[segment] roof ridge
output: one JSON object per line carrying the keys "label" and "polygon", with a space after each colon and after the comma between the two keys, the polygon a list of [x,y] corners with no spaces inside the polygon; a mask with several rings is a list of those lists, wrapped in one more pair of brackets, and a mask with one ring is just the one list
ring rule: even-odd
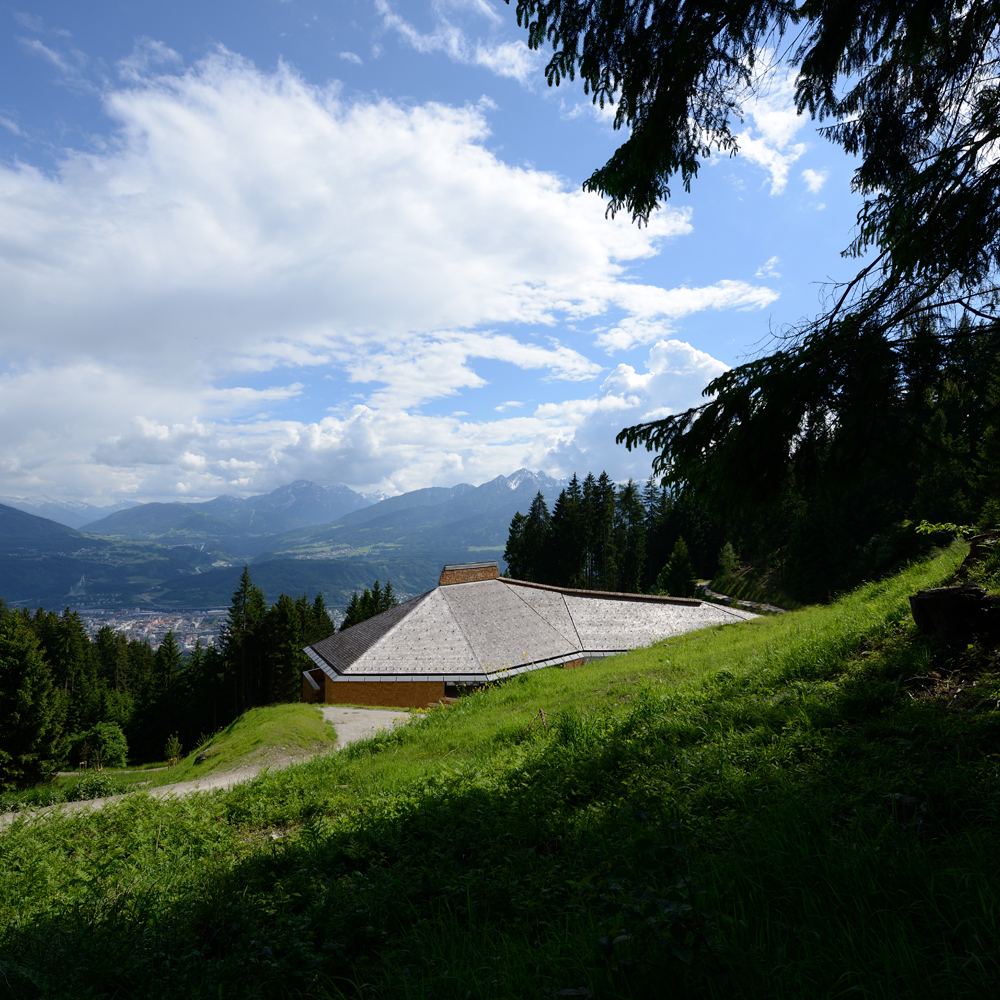
{"label": "roof ridge", "polygon": [[[544,616],[520,594],[515,589],[514,592],[519,599],[551,629],[564,638],[558,628]],[[565,595],[560,595],[561,597],[574,633],[577,639],[577,649],[582,650],[582,640],[571,612],[565,600]]]}
{"label": "roof ridge", "polygon": [[565,593],[560,594],[560,595],[572,626],[578,640],[578,646],[582,651],[584,647],[582,637],[579,632],[576,621],[568,604]]}
{"label": "roof ridge", "polygon": [[[484,676],[488,676],[488,672],[478,655],[467,633],[447,596],[447,588],[440,586],[435,591],[440,593],[447,606],[449,614],[454,622],[467,645],[471,654],[479,668],[483,672]],[[476,581],[479,583],[487,583],[493,581]]]}
{"label": "roof ridge", "polygon": [[612,592],[548,585],[531,581],[524,581],[506,577],[499,577],[499,582],[516,587],[519,586],[556,592],[566,595],[631,600],[687,606],[700,606],[706,602],[696,598],[688,598],[628,592]]}

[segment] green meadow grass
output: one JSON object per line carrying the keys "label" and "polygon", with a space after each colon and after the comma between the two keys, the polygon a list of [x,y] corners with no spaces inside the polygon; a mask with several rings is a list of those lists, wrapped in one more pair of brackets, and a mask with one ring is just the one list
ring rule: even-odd
{"label": "green meadow grass", "polygon": [[[150,781],[153,786],[195,779],[231,770],[255,762],[265,762],[280,754],[302,755],[330,749],[335,745],[336,737],[333,727],[326,723],[314,706],[301,703],[291,703],[251,709],[214,735],[205,740],[168,770],[149,774],[122,775],[125,780]],[[200,764],[196,758],[203,754],[205,758]]]}
{"label": "green meadow grass", "polygon": [[[251,709],[226,727],[204,741],[172,767],[160,769],[106,769],[100,774],[110,791],[116,794],[201,778],[252,764],[265,764],[281,756],[302,756],[330,749],[336,744],[336,733],[313,706],[293,703]],[[84,780],[94,781],[96,772],[91,771],[84,774],[59,777],[50,784],[18,793],[10,793],[0,796],[0,812],[21,810],[73,801],[75,788]],[[203,753],[206,758],[200,762],[196,759]]]}
{"label": "green meadow grass", "polygon": [[[945,651],[913,635],[906,596],[948,578],[965,551],[958,545],[936,558],[822,607],[694,633],[574,670],[549,669],[513,680],[369,740],[260,777],[231,791],[162,802],[132,794],[96,813],[19,821],[0,837],[0,965],[12,995],[23,997],[695,997],[981,997],[998,993],[1000,926],[998,847],[1000,684],[990,653]],[[946,675],[954,655],[980,663],[962,696],[922,697],[929,680]]]}

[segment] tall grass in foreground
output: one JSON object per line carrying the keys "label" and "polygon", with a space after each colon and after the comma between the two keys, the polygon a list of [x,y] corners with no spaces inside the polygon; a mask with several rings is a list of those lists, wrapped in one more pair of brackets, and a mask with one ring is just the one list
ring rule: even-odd
{"label": "tall grass in foreground", "polygon": [[911,635],[906,595],[945,579],[961,555],[959,548],[847,596],[831,606],[694,633],[578,670],[544,670],[474,696],[395,731],[222,793],[163,803],[137,794],[97,814],[20,822],[0,837],[0,964],[17,996],[649,997],[655,995],[781,997],[978,997],[997,992],[1000,899],[997,864],[999,685],[990,660],[977,676],[977,698],[958,713],[934,698],[911,699],[914,681],[940,672],[945,654]]}

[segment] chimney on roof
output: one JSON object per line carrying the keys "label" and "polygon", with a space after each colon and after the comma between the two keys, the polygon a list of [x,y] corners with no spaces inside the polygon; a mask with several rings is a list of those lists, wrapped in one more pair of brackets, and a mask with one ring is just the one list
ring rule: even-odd
{"label": "chimney on roof", "polygon": [[455,564],[446,564],[443,568],[439,581],[439,586],[495,579],[499,578],[498,564],[495,560],[490,562],[478,562]]}

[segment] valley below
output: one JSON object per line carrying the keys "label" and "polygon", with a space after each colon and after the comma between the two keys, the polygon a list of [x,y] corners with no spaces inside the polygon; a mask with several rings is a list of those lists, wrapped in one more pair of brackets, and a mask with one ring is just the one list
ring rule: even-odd
{"label": "valley below", "polygon": [[[149,503],[125,507],[76,528],[51,518],[60,508],[48,503],[45,518],[29,512],[41,507],[0,505],[0,596],[13,606],[71,608],[90,618],[142,613],[208,610],[227,606],[245,564],[250,566],[254,581],[272,601],[281,593],[323,595],[333,611],[345,606],[351,595],[378,580],[391,580],[398,596],[405,598],[433,588],[444,562],[502,558],[510,521],[516,511],[526,511],[537,491],[552,499],[563,484],[543,474],[523,469],[478,486],[435,487],[374,500],[343,487],[324,487],[302,480],[249,500],[223,496],[203,503]],[[78,522],[79,513],[72,507],[64,519]]]}

